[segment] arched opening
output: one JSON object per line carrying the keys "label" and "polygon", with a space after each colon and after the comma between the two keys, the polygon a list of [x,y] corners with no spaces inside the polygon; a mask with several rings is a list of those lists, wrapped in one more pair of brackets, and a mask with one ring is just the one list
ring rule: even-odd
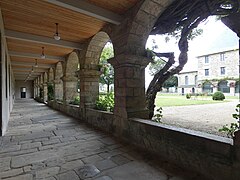
{"label": "arched opening", "polygon": [[111,108],[107,108],[108,104],[104,102],[108,101],[108,97],[112,100],[109,101],[113,102],[113,92],[110,96],[107,96],[108,92],[113,91],[113,82],[114,76],[113,78],[114,71],[112,66],[108,62],[109,58],[113,57],[113,45],[109,42],[110,38],[107,33],[103,32],[99,32],[92,38],[86,50],[83,65],[86,68],[80,72],[81,91],[85,91],[81,96],[81,101],[82,105],[85,105],[102,110],[113,109],[113,103]]}
{"label": "arched opening", "polygon": [[240,81],[237,81],[235,84],[235,94],[238,94],[239,96],[240,92]]}
{"label": "arched opening", "polygon": [[54,75],[53,68],[50,68],[48,74],[48,82],[47,87],[48,85],[47,89],[48,87],[48,101],[50,101],[54,99],[54,83],[53,85],[54,81]]}
{"label": "arched opening", "polygon": [[205,93],[212,93],[213,91],[213,85],[209,82],[204,82],[202,88],[202,92]]}
{"label": "arched opening", "polygon": [[230,93],[230,87],[228,85],[228,81],[223,80],[225,81],[220,81],[218,84],[218,91],[220,91],[224,93]]}
{"label": "arched opening", "polygon": [[109,41],[104,47],[101,54],[99,63],[101,67],[101,73],[99,83],[99,89],[100,93],[99,94],[99,98],[96,104],[97,108],[97,109],[109,111],[113,111],[114,103],[114,69],[112,65],[107,60],[114,57],[113,45]]}
{"label": "arched opening", "polygon": [[188,85],[189,83],[189,81],[188,76],[185,76],[185,85]]}
{"label": "arched opening", "polygon": [[63,77],[63,70],[62,63],[60,62],[58,62],[55,69],[55,73],[54,86],[54,90],[55,100],[62,102],[63,100],[63,83],[61,78]]}

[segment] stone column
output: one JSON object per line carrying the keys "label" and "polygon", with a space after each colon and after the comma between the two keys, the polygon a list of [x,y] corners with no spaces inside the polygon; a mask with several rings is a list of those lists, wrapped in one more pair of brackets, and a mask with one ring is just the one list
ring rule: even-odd
{"label": "stone column", "polygon": [[57,79],[55,80],[54,81],[54,100],[62,100],[63,98],[63,84],[61,79]]}
{"label": "stone column", "polygon": [[63,82],[63,102],[64,104],[68,104],[71,101],[77,96],[78,96],[77,87],[77,77],[67,77],[65,76],[62,78]]}
{"label": "stone column", "polygon": [[216,81],[212,82],[213,89],[213,93],[217,92],[218,90],[218,82],[214,82]]}
{"label": "stone column", "polygon": [[131,117],[148,118],[148,110],[146,109],[145,92],[145,68],[150,61],[145,57],[133,55],[126,55],[122,54],[124,55],[119,55],[111,59],[110,62],[114,68],[114,84],[115,100],[114,115],[115,125],[119,130],[123,130],[126,126],[127,119]]}
{"label": "stone column", "polygon": [[94,67],[82,69],[79,71],[80,83],[80,107],[83,108],[89,108],[87,107],[93,108],[95,105],[97,98],[98,100],[99,94],[99,82],[100,74],[101,74],[98,67]]}
{"label": "stone column", "polygon": [[47,102],[48,98],[48,87],[47,83],[44,83],[43,86],[43,102]]}
{"label": "stone column", "polygon": [[229,82],[228,80],[228,84],[230,87],[230,95],[233,96],[235,95],[235,87],[236,81],[230,80]]}

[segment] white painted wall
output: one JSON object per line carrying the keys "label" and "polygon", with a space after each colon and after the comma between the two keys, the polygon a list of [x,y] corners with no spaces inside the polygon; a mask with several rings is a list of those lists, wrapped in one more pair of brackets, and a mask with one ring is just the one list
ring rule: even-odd
{"label": "white painted wall", "polygon": [[33,81],[19,81],[17,80],[15,84],[15,98],[17,99],[21,99],[21,87],[25,87],[26,89],[26,98],[33,98],[34,96],[34,94]]}

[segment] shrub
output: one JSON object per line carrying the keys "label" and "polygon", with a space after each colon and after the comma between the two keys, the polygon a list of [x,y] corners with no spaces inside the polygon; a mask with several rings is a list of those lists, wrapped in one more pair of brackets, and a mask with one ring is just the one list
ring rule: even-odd
{"label": "shrub", "polygon": [[155,118],[151,119],[156,122],[161,123],[162,121],[161,120],[163,116],[162,111],[163,110],[161,106],[160,109],[159,107],[156,111],[158,112],[153,116]]}
{"label": "shrub", "polygon": [[79,105],[80,103],[80,98],[81,97],[77,96],[68,104]]}
{"label": "shrub", "polygon": [[212,97],[213,100],[218,100],[223,101],[225,98],[224,94],[222,92],[218,91],[214,93]]}
{"label": "shrub", "polygon": [[96,109],[104,111],[108,111],[113,112],[114,104],[114,95],[111,91],[111,93],[109,93],[106,95],[100,95],[98,100],[96,102]]}
{"label": "shrub", "polygon": [[226,132],[228,137],[232,137],[232,138],[234,137],[234,133],[238,130],[240,129],[240,105],[239,103],[236,107],[236,113],[232,114],[232,116],[235,120],[236,119],[237,122],[235,123],[231,123],[230,126],[228,124],[224,125],[220,130],[219,128],[219,132]]}
{"label": "shrub", "polygon": [[191,98],[191,94],[189,93],[187,93],[186,96],[187,99],[190,99]]}

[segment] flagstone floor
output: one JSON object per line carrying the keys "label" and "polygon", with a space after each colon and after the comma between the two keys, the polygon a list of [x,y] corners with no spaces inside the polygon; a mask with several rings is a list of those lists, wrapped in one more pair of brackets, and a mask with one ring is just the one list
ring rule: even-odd
{"label": "flagstone floor", "polygon": [[171,164],[166,161],[158,159],[152,155],[142,151],[133,146],[121,142],[115,139],[111,136],[95,129],[91,128],[78,120],[51,109],[44,104],[40,104],[31,99],[16,100],[11,116],[9,124],[9,128],[5,136],[0,137],[0,179],[11,180],[30,180],[34,179],[38,180],[42,179],[49,180],[77,180],[81,179],[107,180],[181,180],[189,179],[194,180],[205,180],[196,173],[189,172]]}

